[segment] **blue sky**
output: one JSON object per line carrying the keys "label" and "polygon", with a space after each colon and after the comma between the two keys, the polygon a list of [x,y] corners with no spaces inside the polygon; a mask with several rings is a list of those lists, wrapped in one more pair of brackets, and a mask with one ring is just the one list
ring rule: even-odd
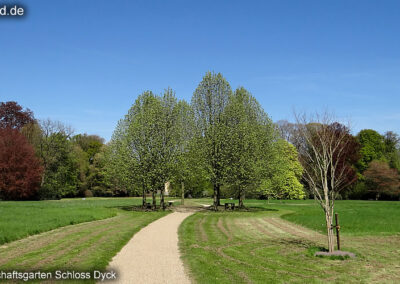
{"label": "blue sky", "polygon": [[350,0],[336,1],[137,1],[36,1],[18,1],[26,10],[26,16],[16,19],[0,18],[0,101],[14,100],[33,110],[37,119],[49,118],[67,123],[78,133],[98,134],[109,140],[119,118],[123,117],[138,95],[147,89],[160,94],[164,88],[171,87],[176,91],[177,97],[190,101],[191,95],[207,70],[223,73],[233,88],[244,86],[256,97],[273,120],[292,119],[293,109],[312,112],[327,108],[340,118],[351,119],[354,133],[364,128],[372,128],[382,132],[389,130],[400,132],[400,1],[354,1]]}

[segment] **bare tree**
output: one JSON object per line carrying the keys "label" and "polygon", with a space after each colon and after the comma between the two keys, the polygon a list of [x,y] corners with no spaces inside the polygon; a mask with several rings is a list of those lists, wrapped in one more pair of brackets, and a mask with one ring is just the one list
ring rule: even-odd
{"label": "bare tree", "polygon": [[301,162],[304,168],[304,178],[308,184],[310,189],[314,194],[316,199],[322,208],[325,214],[328,240],[328,246],[329,252],[334,252],[334,232],[332,224],[334,211],[335,200],[340,191],[356,180],[355,170],[351,167],[351,162],[357,153],[358,144],[350,132],[349,128],[336,122],[333,115],[326,112],[309,117],[305,114],[296,114],[297,128],[295,140],[295,144],[298,149]]}
{"label": "bare tree", "polygon": [[61,133],[67,137],[68,139],[72,137],[74,131],[72,127],[63,123],[59,121],[53,121],[49,119],[45,119],[40,121],[40,126],[42,130],[43,134],[44,137],[48,137],[55,133]]}
{"label": "bare tree", "polygon": [[296,125],[286,120],[280,120],[276,122],[276,123],[279,135],[281,136],[281,138],[291,143],[293,143],[293,139],[294,139]]}

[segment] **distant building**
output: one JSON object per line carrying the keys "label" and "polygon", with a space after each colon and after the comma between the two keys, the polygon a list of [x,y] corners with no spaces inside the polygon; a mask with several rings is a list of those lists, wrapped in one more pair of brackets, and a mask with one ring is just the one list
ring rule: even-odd
{"label": "distant building", "polygon": [[165,193],[164,191],[166,197],[167,196],[168,196],[170,192],[171,186],[170,182],[169,181],[165,183]]}

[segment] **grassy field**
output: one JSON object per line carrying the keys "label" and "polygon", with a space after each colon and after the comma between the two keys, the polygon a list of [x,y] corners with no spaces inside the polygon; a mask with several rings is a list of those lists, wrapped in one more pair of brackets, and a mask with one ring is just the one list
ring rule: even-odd
{"label": "grassy field", "polygon": [[[366,235],[392,235],[400,232],[400,219],[393,216],[400,216],[400,202],[384,201],[365,201],[341,200],[336,202],[335,210],[339,215],[342,234],[359,236]],[[273,200],[268,203],[264,200],[245,200],[245,206],[253,208],[279,210],[280,217],[284,219],[298,224],[325,234],[326,227],[324,215],[320,206],[313,200],[287,200],[281,201],[277,200]],[[193,204],[210,204],[213,202],[209,199],[194,199],[189,201]],[[221,200],[221,203],[228,202],[236,202],[238,205],[238,200]]]}
{"label": "grassy field", "polygon": [[[365,201],[341,200],[336,202],[335,209],[339,216],[341,228],[341,233],[347,235],[392,235],[400,232],[400,219],[393,216],[400,216],[400,202],[382,201]],[[326,228],[324,215],[320,206],[313,200],[295,201],[297,200],[287,200],[282,202],[278,201],[273,201],[268,204],[264,201],[256,200],[251,200],[246,203],[249,206],[255,206],[272,209],[276,209],[282,212],[290,211],[281,215],[283,219],[293,222],[317,231],[325,233]]]}
{"label": "grassy field", "polygon": [[0,247],[0,270],[37,271],[53,271],[57,270],[70,271],[83,271],[104,270],[111,259],[129,240],[138,230],[160,217],[169,213],[165,212],[122,212],[115,217],[97,221],[70,226],[63,227],[52,231],[26,238]]}
{"label": "grassy field", "polygon": [[[318,231],[323,232],[323,218],[316,216],[322,212],[312,201],[291,201],[283,203],[275,202],[268,204],[264,201],[249,200],[245,205],[258,207],[258,211],[248,212],[199,212],[186,219],[180,228],[180,246],[184,260],[194,280],[198,283],[316,283],[327,282],[383,282],[396,283],[400,281],[400,267],[398,259],[400,243],[400,238],[398,221],[394,216],[400,216],[399,203],[351,201],[338,201],[338,209],[344,229],[342,249],[357,253],[357,258],[343,260],[313,257],[313,253],[326,245],[326,237]],[[365,228],[357,223],[368,224],[364,219],[368,219],[370,225],[378,227],[372,228]],[[208,200],[192,200],[196,203],[207,204]],[[378,226],[382,220],[390,226]]]}
{"label": "grassy field", "polygon": [[90,198],[85,200],[79,199],[65,199],[54,201],[28,201],[24,202],[0,201],[0,245],[12,241],[24,238],[28,236],[51,230],[56,228],[90,221],[99,220],[116,216],[122,207],[124,207],[141,204],[141,198]]}
{"label": "grassy field", "polygon": [[[342,228],[343,249],[357,253],[357,259],[337,260],[313,257],[313,253],[326,245],[324,217],[321,210],[313,200],[299,201],[276,201],[246,200],[245,205],[252,210],[248,212],[214,212],[204,211],[196,213],[185,220],[179,229],[180,246],[184,262],[196,283],[264,283],[379,282],[400,283],[400,265],[398,259],[400,244],[400,202],[350,201],[338,201],[336,208],[339,214]],[[68,199],[57,201],[23,202],[0,202],[0,270],[38,270],[42,271],[69,270],[82,271],[103,270],[111,259],[136,232],[151,222],[163,216],[169,212],[143,212],[129,211],[130,206],[141,204],[141,198],[95,198],[86,200],[78,199]],[[211,203],[211,199],[187,199],[184,204],[188,207]]]}
{"label": "grassy field", "polygon": [[[56,227],[60,228],[31,236],[20,240],[4,244],[0,248],[0,270],[41,271],[69,270],[82,271],[104,270],[111,259],[129,240],[139,230],[153,221],[169,213],[167,212],[141,212],[125,210],[134,204],[139,204],[142,200],[129,198],[115,199],[64,200],[58,201],[32,202],[0,202],[2,210],[9,208],[11,212],[7,213],[10,219],[2,224],[2,231],[8,233],[8,238],[15,238],[25,234],[32,234],[41,230],[48,230]],[[20,234],[16,235],[9,232],[10,228],[18,228]],[[76,225],[64,226],[79,222],[85,222]],[[21,221],[21,223],[14,224],[14,220]]]}

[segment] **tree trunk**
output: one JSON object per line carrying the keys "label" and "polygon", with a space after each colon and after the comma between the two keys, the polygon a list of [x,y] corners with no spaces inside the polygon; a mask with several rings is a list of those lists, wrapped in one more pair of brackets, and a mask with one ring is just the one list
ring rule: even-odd
{"label": "tree trunk", "polygon": [[181,182],[181,205],[184,205],[184,196],[185,192],[184,189],[185,191],[184,186],[184,182]]}
{"label": "tree trunk", "polygon": [[152,191],[152,200],[153,198],[152,203],[152,207],[154,211],[156,208],[156,191],[154,188]]}
{"label": "tree trunk", "polygon": [[213,201],[213,207],[215,211],[218,211],[218,201],[217,190],[217,186],[218,185],[214,184],[214,188]]}
{"label": "tree trunk", "polygon": [[217,205],[220,206],[221,206],[220,199],[220,186],[218,183],[217,188]]}
{"label": "tree trunk", "polygon": [[328,250],[330,253],[334,251],[334,231],[332,226],[333,216],[332,217],[329,210],[325,210],[326,220],[327,231],[328,243]]}
{"label": "tree trunk", "polygon": [[240,188],[239,191],[239,208],[244,208],[243,199],[244,201],[244,193]]}
{"label": "tree trunk", "polygon": [[147,207],[146,202],[146,193],[144,185],[143,184],[142,199],[142,204],[143,208],[146,208]]}
{"label": "tree trunk", "polygon": [[164,189],[162,186],[160,189],[160,208],[163,210],[165,210],[164,193]]}
{"label": "tree trunk", "polygon": [[41,179],[41,183],[40,187],[43,187],[45,180],[45,168],[44,168]]}

